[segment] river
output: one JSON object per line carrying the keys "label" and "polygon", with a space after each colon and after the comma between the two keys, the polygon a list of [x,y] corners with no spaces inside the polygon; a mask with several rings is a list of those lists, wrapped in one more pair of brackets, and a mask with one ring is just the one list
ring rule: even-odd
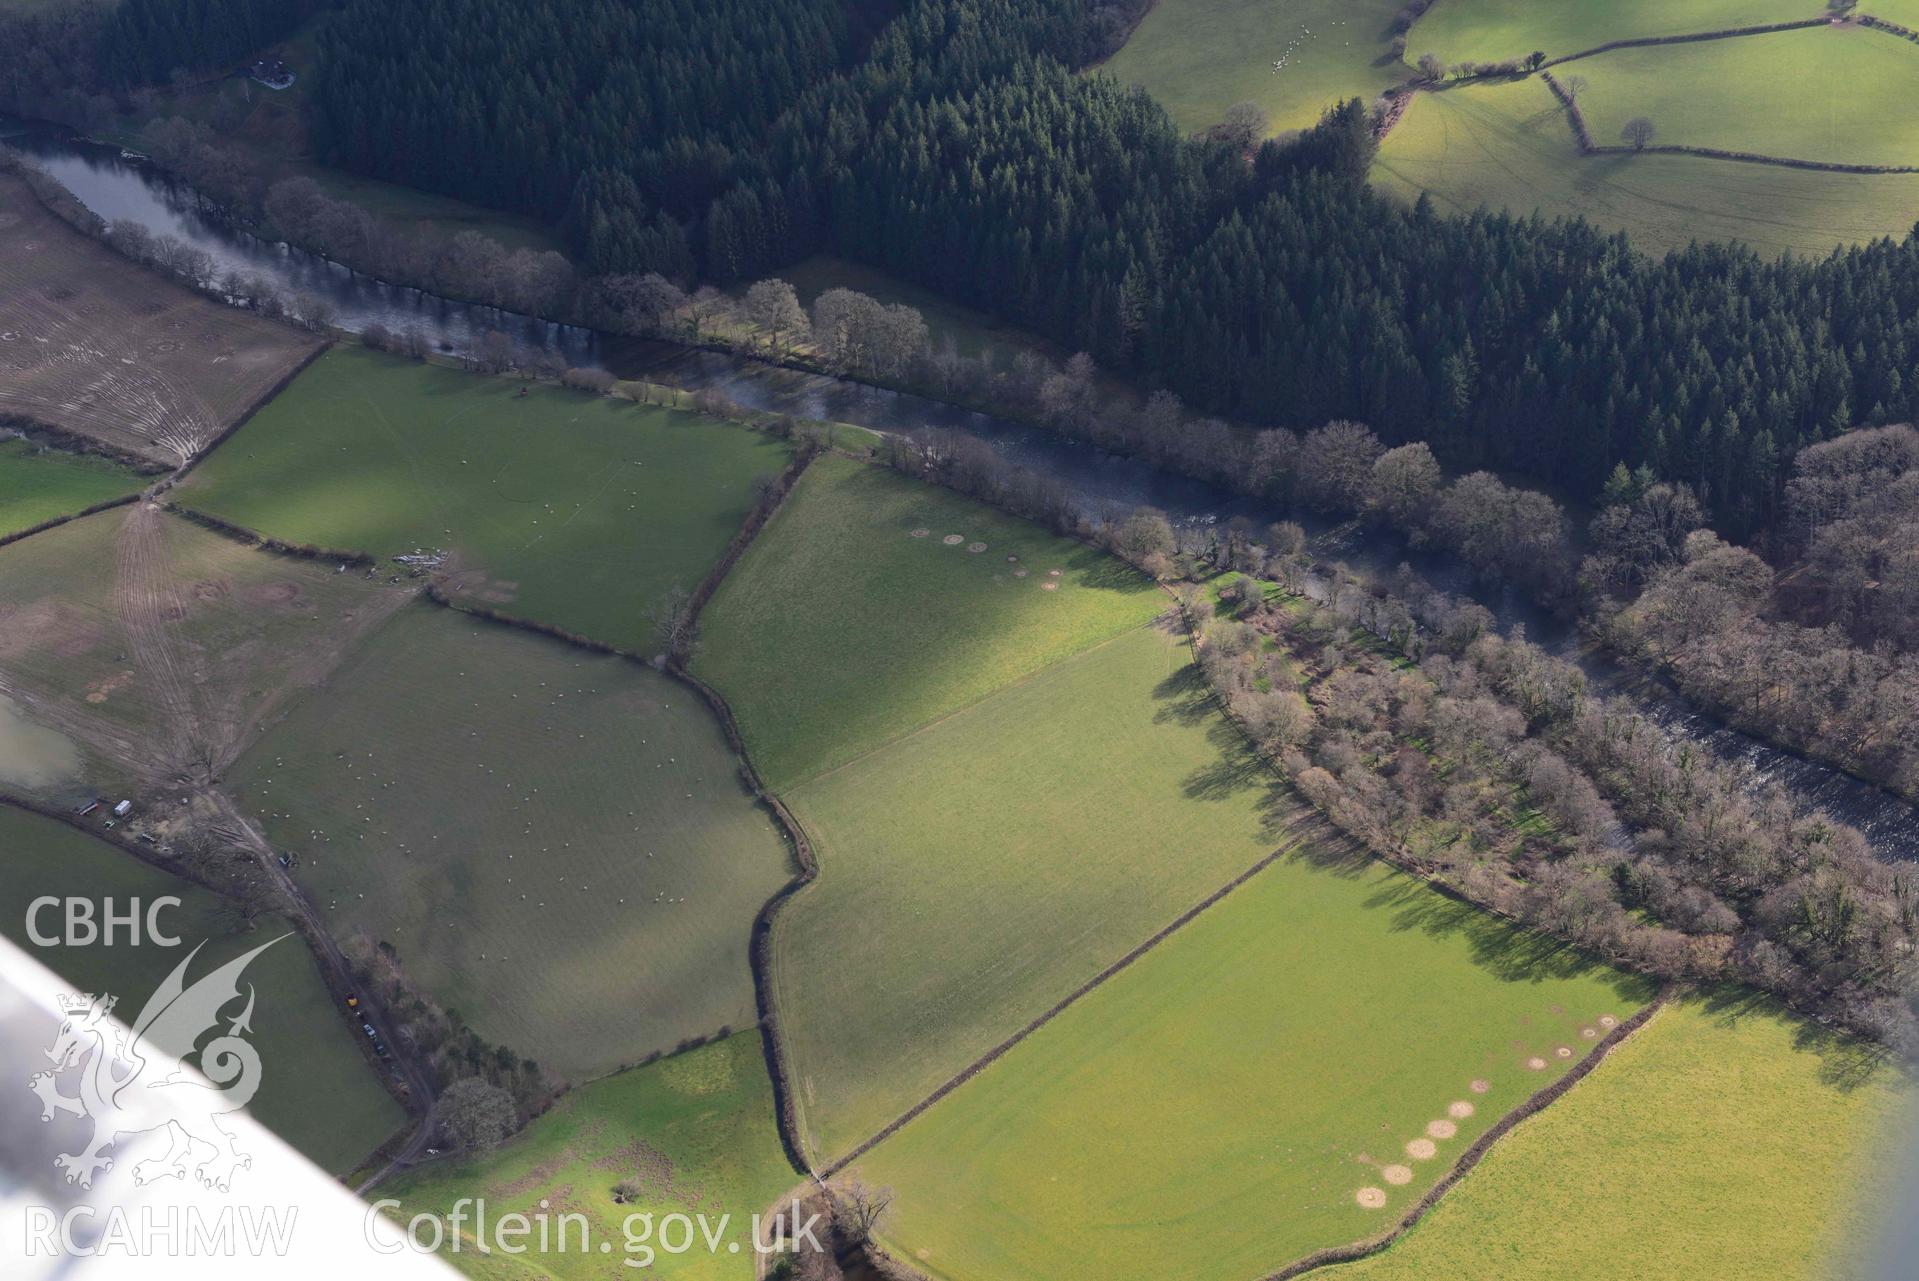
{"label": "river", "polygon": [[338,327],[357,333],[376,323],[397,331],[416,326],[443,352],[469,354],[488,330],[504,331],[526,346],[560,351],[569,362],[690,389],[715,388],[746,407],[909,434],[935,428],[961,431],[986,441],[1005,459],[1054,478],[1090,515],[1114,517],[1151,505],[1181,525],[1208,524],[1242,515],[1263,522],[1289,515],[1306,525],[1316,559],[1342,562],[1361,579],[1385,573],[1405,560],[1440,588],[1481,602],[1509,635],[1518,629],[1553,653],[1579,663],[1597,692],[1628,695],[1661,725],[1697,738],[1723,758],[1744,761],[1760,776],[1861,830],[1882,857],[1919,861],[1919,807],[1830,767],[1767,744],[1724,724],[1637,676],[1585,641],[1576,629],[1540,610],[1516,591],[1479,582],[1449,558],[1410,552],[1397,536],[1356,524],[1316,521],[1026,425],[925,398],[725,354],[609,335],[445,298],[371,279],[330,261],[231,227],[191,192],[144,163],[46,126],[0,121],[0,140],[29,155],[103,219],[130,219],[205,251],[220,269],[259,274],[289,291],[317,295],[333,307]]}

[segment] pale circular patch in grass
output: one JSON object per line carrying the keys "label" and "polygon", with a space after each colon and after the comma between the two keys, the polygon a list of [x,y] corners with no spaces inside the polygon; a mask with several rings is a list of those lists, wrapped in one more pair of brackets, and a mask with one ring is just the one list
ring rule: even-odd
{"label": "pale circular patch in grass", "polygon": [[1386,1182],[1395,1185],[1404,1185],[1411,1181],[1413,1173],[1410,1167],[1400,1164],[1392,1164],[1384,1167],[1381,1173]]}
{"label": "pale circular patch in grass", "polygon": [[1017,563],[1019,559],[1017,555],[1010,554],[1006,556],[1006,561],[1009,563]]}
{"label": "pale circular patch in grass", "polygon": [[1538,1071],[1544,1070],[1547,1066],[1547,1062],[1543,1057],[1533,1056],[1527,1060],[1525,1065],[1529,1070]]}
{"label": "pale circular patch in grass", "polygon": [[1053,568],[1048,571],[1048,576],[1057,578],[1063,574],[1063,570],[1059,568]]}
{"label": "pale circular patch in grass", "polygon": [[1014,578],[1024,578],[1029,576],[1029,571],[1023,568],[1018,568],[1013,571]]}
{"label": "pale circular patch in grass", "polygon": [[1448,1115],[1456,1120],[1462,1120],[1473,1116],[1476,1109],[1471,1102],[1460,1100],[1448,1105]]}
{"label": "pale circular patch in grass", "polygon": [[1417,1138],[1406,1143],[1405,1150],[1409,1156],[1416,1160],[1424,1160],[1432,1158],[1437,1153],[1437,1146],[1432,1140],[1425,1138]]}
{"label": "pale circular patch in grass", "polygon": [[1597,1021],[1601,1027],[1609,1030],[1617,1026],[1619,1020],[1614,1016],[1607,1014],[1600,1017]]}
{"label": "pale circular patch in grass", "polygon": [[1471,1082],[1469,1088],[1475,1093],[1484,1094],[1490,1091],[1491,1083],[1487,1080],[1482,1078],[1480,1079],[1475,1079]]}
{"label": "pale circular patch in grass", "polygon": [[1373,1187],[1365,1187],[1358,1190],[1355,1195],[1355,1199],[1362,1208],[1371,1209],[1379,1209],[1384,1207],[1386,1203],[1386,1193],[1381,1189]]}
{"label": "pale circular patch in grass", "polygon": [[1044,590],[1053,591],[1059,590],[1057,581],[1048,580],[1040,584]]}
{"label": "pale circular patch in grass", "polygon": [[1591,1026],[1581,1028],[1581,1037],[1587,1039],[1596,1039],[1599,1034],[1598,1028]]}
{"label": "pale circular patch in grass", "polygon": [[958,534],[950,534],[943,537],[942,541],[945,545],[954,546],[962,544],[966,541],[964,535]]}
{"label": "pale circular patch in grass", "polygon": [[1573,1055],[1573,1051],[1571,1047],[1562,1045],[1555,1048],[1554,1052],[1555,1056],[1561,1059],[1570,1059]]}
{"label": "pale circular patch in grass", "polygon": [[1427,1135],[1436,1140],[1445,1140],[1453,1138],[1457,1132],[1457,1126],[1454,1121],[1446,1119],[1437,1119],[1428,1123],[1426,1130]]}
{"label": "pale circular patch in grass", "polygon": [[978,554],[987,550],[987,546],[986,542],[976,541],[968,545],[967,549],[969,553]]}
{"label": "pale circular patch in grass", "polygon": [[923,527],[912,529],[910,536],[914,538],[924,538],[930,535],[930,529]]}

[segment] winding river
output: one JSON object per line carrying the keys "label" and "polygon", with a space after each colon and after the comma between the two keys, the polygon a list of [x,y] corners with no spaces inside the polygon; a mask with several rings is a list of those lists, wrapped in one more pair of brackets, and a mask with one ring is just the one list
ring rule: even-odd
{"label": "winding river", "polygon": [[[489,330],[503,330],[528,346],[559,350],[569,361],[689,389],[714,388],[749,407],[909,434],[935,428],[961,431],[986,441],[1005,459],[1051,476],[1093,515],[1116,516],[1150,504],[1181,524],[1208,524],[1242,514],[1263,522],[1282,515],[1250,499],[1025,425],[925,398],[724,354],[608,335],[444,298],[369,278],[323,258],[239,231],[221,220],[195,195],[145,164],[46,126],[0,121],[0,140],[29,155],[102,218],[136,220],[157,235],[171,235],[207,253],[220,269],[258,274],[293,292],[314,294],[333,306],[338,327],[355,333],[377,323],[395,330],[418,327],[446,353],[469,353]],[[1919,861],[1919,807],[1829,767],[1764,743],[1698,711],[1627,670],[1584,641],[1577,630],[1543,612],[1513,591],[1480,583],[1449,558],[1411,552],[1393,535],[1356,525],[1306,521],[1316,558],[1341,562],[1363,579],[1407,562],[1442,589],[1475,599],[1492,611],[1504,633],[1519,630],[1553,652],[1579,663],[1597,691],[1628,694],[1661,724],[1696,737],[1724,758],[1746,761],[1763,778],[1780,782],[1806,801],[1859,828],[1884,857]]]}

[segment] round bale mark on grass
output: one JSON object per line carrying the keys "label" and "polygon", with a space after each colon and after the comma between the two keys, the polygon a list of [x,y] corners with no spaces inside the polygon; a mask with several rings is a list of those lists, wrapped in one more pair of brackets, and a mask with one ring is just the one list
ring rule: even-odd
{"label": "round bale mark on grass", "polygon": [[1581,1029],[1581,1036],[1585,1039],[1596,1039],[1599,1034],[1599,1030],[1593,1026],[1588,1026]]}
{"label": "round bale mark on grass", "polygon": [[1471,1091],[1478,1094],[1484,1094],[1490,1091],[1491,1084],[1487,1079],[1474,1079],[1470,1084]]}
{"label": "round bale mark on grass", "polygon": [[1048,577],[1058,578],[1063,574],[1063,570],[1059,568],[1053,568],[1048,571]]}
{"label": "round bale mark on grass", "polygon": [[1054,591],[1058,590],[1058,583],[1054,580],[1047,580],[1041,584],[1042,588],[1049,591]]}
{"label": "round bale mark on grass", "polygon": [[1417,1138],[1405,1144],[1405,1152],[1415,1160],[1424,1160],[1432,1158],[1437,1152],[1436,1144],[1432,1140],[1425,1138]]}
{"label": "round bale mark on grass", "polygon": [[1402,1164],[1391,1164],[1383,1168],[1382,1173],[1383,1178],[1390,1184],[1397,1185],[1404,1185],[1411,1181],[1413,1173],[1410,1167]]}
{"label": "round bale mark on grass", "polygon": [[1356,1202],[1363,1208],[1370,1209],[1382,1209],[1386,1203],[1386,1193],[1381,1189],[1373,1187],[1365,1187],[1358,1190],[1355,1195]]}
{"label": "round bale mark on grass", "polygon": [[1437,1119],[1428,1123],[1426,1130],[1427,1135],[1436,1140],[1445,1140],[1453,1138],[1457,1132],[1457,1126],[1454,1121],[1446,1119]]}
{"label": "round bale mark on grass", "polygon": [[1525,1065],[1529,1070],[1538,1071],[1543,1071],[1547,1066],[1547,1061],[1542,1057],[1535,1056],[1528,1058]]}
{"label": "round bale mark on grass", "polygon": [[1460,1100],[1448,1105],[1448,1115],[1457,1120],[1462,1120],[1471,1117],[1475,1111],[1474,1105],[1468,1101]]}
{"label": "round bale mark on grass", "polygon": [[1023,579],[1029,575],[1029,571],[1023,568],[1013,570],[1013,577]]}
{"label": "round bale mark on grass", "polygon": [[987,543],[980,541],[976,541],[969,544],[967,549],[969,553],[976,554],[984,552],[987,548]]}
{"label": "round bale mark on grass", "polygon": [[1609,1030],[1617,1026],[1618,1020],[1615,1016],[1609,1014],[1601,1016],[1598,1020],[1599,1025],[1603,1028]]}
{"label": "round bale mark on grass", "polygon": [[1570,1046],[1561,1045],[1555,1048],[1554,1052],[1555,1056],[1561,1059],[1569,1059],[1573,1056],[1573,1051]]}
{"label": "round bale mark on grass", "polygon": [[1012,555],[1010,554],[1006,556],[1006,561],[1009,563],[1017,563],[1020,558],[1016,555]]}
{"label": "round bale mark on grass", "polygon": [[966,541],[964,535],[958,534],[950,534],[941,539],[945,545],[952,546],[960,545]]}
{"label": "round bale mark on grass", "polygon": [[930,535],[930,529],[923,527],[913,529],[910,533],[910,536],[917,539],[926,537]]}

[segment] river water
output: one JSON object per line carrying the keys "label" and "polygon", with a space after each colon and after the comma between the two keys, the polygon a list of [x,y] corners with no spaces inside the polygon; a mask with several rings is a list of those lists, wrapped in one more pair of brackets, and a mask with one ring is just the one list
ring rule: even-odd
{"label": "river water", "polygon": [[1342,562],[1361,579],[1388,572],[1404,560],[1441,589],[1474,599],[1491,610],[1505,634],[1523,628],[1528,638],[1581,666],[1597,692],[1627,694],[1659,723],[1702,741],[1723,758],[1746,761],[1764,779],[1780,782],[1805,801],[1860,829],[1883,857],[1919,861],[1919,807],[1830,767],[1779,749],[1725,725],[1621,667],[1567,626],[1510,589],[1478,582],[1452,559],[1409,551],[1395,535],[1357,525],[1316,521],[1029,426],[929,399],[709,351],[595,333],[380,282],[308,253],[233,229],[191,192],[115,149],[81,142],[56,129],[0,120],[0,140],[29,155],[104,219],[132,218],[158,235],[171,235],[207,253],[220,269],[258,274],[290,291],[315,295],[333,306],[338,327],[357,333],[376,323],[397,331],[416,326],[442,351],[465,355],[490,330],[503,330],[524,345],[560,351],[573,365],[594,366],[691,390],[715,388],[746,407],[909,434],[935,428],[965,432],[986,441],[1007,461],[1044,473],[1061,485],[1088,514],[1114,518],[1151,505],[1182,525],[1209,524],[1243,515],[1262,523],[1287,516],[1306,524],[1317,559]]}

